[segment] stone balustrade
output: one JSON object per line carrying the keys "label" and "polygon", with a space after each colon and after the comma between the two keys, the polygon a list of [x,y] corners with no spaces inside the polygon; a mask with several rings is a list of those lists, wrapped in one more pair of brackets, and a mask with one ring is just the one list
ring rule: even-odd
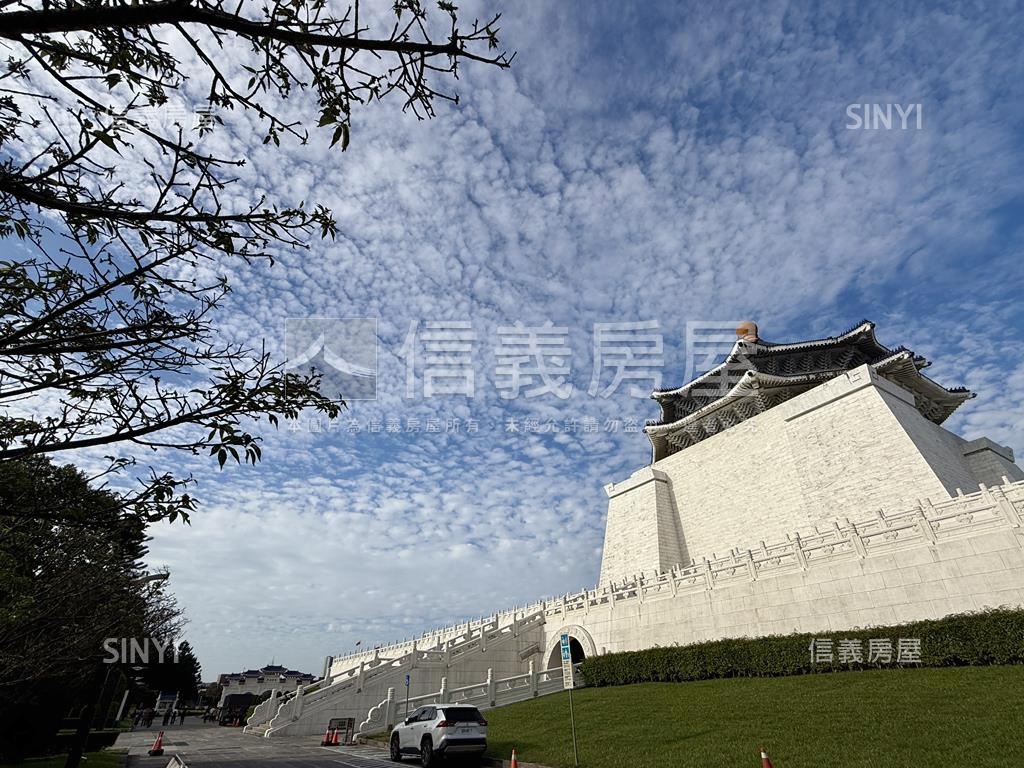
{"label": "stone balustrade", "polygon": [[[435,681],[464,659],[469,663],[455,669],[470,669],[485,650],[532,628],[572,626],[591,628],[611,626],[613,613],[626,608],[634,618],[656,608],[668,628],[675,620],[663,600],[677,598],[690,603],[701,593],[729,595],[724,602],[735,603],[736,588],[769,586],[778,581],[848,569],[859,563],[881,563],[910,551],[943,549],[949,555],[988,537],[1024,541],[1024,481],[1012,483],[1004,478],[1004,484],[933,502],[924,499],[897,512],[866,513],[854,521],[842,517],[828,525],[787,536],[785,540],[767,543],[656,572],[639,573],[620,581],[500,613],[478,623],[453,626],[451,636],[437,640],[424,649],[416,640],[392,659],[378,652],[330,678],[316,693],[283,699],[269,730],[297,721],[305,708],[328,710],[349,698],[349,694],[383,692],[392,679],[415,667],[432,669]],[[801,623],[787,613],[770,616],[750,632],[791,631]],[[979,595],[978,605],[998,599],[974,578],[969,586],[954,585],[958,596],[968,587]],[[693,636],[693,640],[728,635],[732,630],[709,625]],[[606,635],[603,642],[614,647],[634,647],[637,641],[614,639]],[[936,610],[955,610],[966,601],[951,599]],[[490,700],[481,682],[471,698]],[[840,622],[854,620],[837,608]],[[591,642],[590,654],[603,644]],[[858,614],[856,621],[875,620]],[[756,591],[748,599],[756,604]]]}
{"label": "stone balustrade", "polygon": [[357,727],[359,735],[365,736],[386,731],[419,707],[426,704],[463,704],[476,706],[480,711],[550,694],[563,690],[563,669],[558,667],[538,672],[531,659],[526,673],[496,680],[493,676],[493,670],[488,670],[486,679],[479,683],[448,689],[446,679],[442,677],[439,691],[406,699],[396,698],[394,688],[389,688],[385,699],[369,709],[366,719]]}
{"label": "stone balustrade", "polygon": [[262,732],[266,737],[283,731],[305,715],[310,715],[324,708],[335,707],[341,697],[358,694],[368,687],[379,686],[389,679],[403,675],[416,668],[437,668],[445,670],[475,652],[485,651],[545,622],[544,615],[540,611],[527,615],[512,614],[510,623],[501,626],[497,618],[490,620],[470,631],[460,638],[453,638],[439,647],[423,649],[414,641],[407,653],[389,660],[378,656],[369,661],[363,660],[349,670],[321,681],[315,691],[307,693],[309,687],[296,689],[295,695],[281,701],[280,705],[270,719],[261,711],[259,720],[255,714],[246,725],[250,732]]}
{"label": "stone balustrade", "polygon": [[[687,591],[709,589],[738,580],[754,581],[769,575],[801,570],[826,562],[859,558],[918,544],[980,533],[985,529],[1009,526],[1020,529],[1024,515],[1024,481],[1012,482],[1004,476],[1002,486],[979,486],[979,491],[933,503],[925,499],[912,507],[893,513],[879,512],[854,522],[847,519],[810,535],[791,534],[785,542],[763,543],[756,549],[732,550],[728,555],[708,558],[660,572],[650,571],[594,589],[541,600],[523,607],[497,613],[492,617],[425,633],[425,637],[443,645],[480,632],[481,628],[501,625],[521,614],[560,618],[598,606],[650,599],[668,593],[674,595]],[[409,647],[401,643],[387,648]]]}

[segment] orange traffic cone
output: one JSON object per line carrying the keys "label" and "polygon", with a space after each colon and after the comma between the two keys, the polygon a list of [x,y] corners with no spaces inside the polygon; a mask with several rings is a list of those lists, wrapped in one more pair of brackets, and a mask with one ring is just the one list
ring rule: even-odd
{"label": "orange traffic cone", "polygon": [[321,746],[330,746],[332,743],[332,737],[333,729],[328,727],[321,742]]}
{"label": "orange traffic cone", "polygon": [[340,728],[334,729],[331,741],[331,746],[338,746],[340,743]]}
{"label": "orange traffic cone", "polygon": [[518,768],[518,765],[515,748],[513,747],[512,751],[511,760],[509,768]]}
{"label": "orange traffic cone", "polygon": [[162,756],[164,752],[162,746],[162,742],[164,733],[161,729],[152,747],[148,752],[148,756]]}
{"label": "orange traffic cone", "polygon": [[761,750],[762,768],[774,768],[764,748],[762,746]]}

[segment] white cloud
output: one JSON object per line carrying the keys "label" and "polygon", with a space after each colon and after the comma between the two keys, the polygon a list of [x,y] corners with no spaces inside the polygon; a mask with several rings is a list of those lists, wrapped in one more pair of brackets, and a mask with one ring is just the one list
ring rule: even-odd
{"label": "white cloud", "polygon": [[[657,319],[666,337],[664,385],[682,383],[681,341],[686,320],[757,318],[769,339],[837,333],[866,315],[878,321],[883,341],[907,344],[935,359],[935,377],[947,384],[964,383],[982,393],[950,423],[969,435],[984,434],[1024,451],[1020,395],[1024,364],[1014,346],[1000,343],[1022,317],[1008,285],[1019,284],[1019,235],[1007,236],[995,212],[1021,199],[1021,66],[1009,22],[923,6],[899,12],[877,3],[854,12],[816,6],[813,17],[792,5],[701,7],[599,4],[584,18],[571,6],[529,3],[505,8],[504,39],[521,52],[511,73],[462,67],[461,106],[441,108],[436,121],[419,123],[387,103],[358,111],[348,152],[327,149],[328,135],[314,134],[309,147],[264,148],[249,116],[233,115],[212,139],[221,150],[241,141],[249,162],[237,200],[258,194],[328,203],[339,221],[339,239],[280,256],[277,266],[222,264],[236,290],[218,326],[226,338],[280,346],[286,316],[379,316],[381,393],[376,403],[353,403],[346,419],[476,418],[478,435],[269,433],[262,467],[214,471],[202,460],[167,459],[198,474],[203,505],[191,526],[154,529],[152,562],[171,566],[173,587],[193,620],[188,632],[209,676],[270,661],[319,672],[322,656],[363,643],[411,635],[437,623],[592,584],[597,577],[605,503],[602,485],[649,461],[649,447],[640,433],[525,435],[505,432],[505,419],[646,419],[658,416],[654,404],[619,391],[613,399],[588,398],[592,323]],[[493,387],[495,327],[519,320],[569,326],[575,395],[502,402]],[[400,348],[412,320],[470,319],[477,333],[475,399],[407,399]],[[845,131],[848,102],[922,102],[925,131]],[[986,253],[1010,275],[996,276],[961,254]]]}

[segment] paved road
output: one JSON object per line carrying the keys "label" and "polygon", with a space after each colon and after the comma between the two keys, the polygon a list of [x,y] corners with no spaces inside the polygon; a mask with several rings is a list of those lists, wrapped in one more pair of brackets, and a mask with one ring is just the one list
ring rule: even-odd
{"label": "paved road", "polygon": [[129,750],[128,768],[165,768],[171,756],[179,754],[190,768],[268,768],[273,765],[288,768],[381,768],[392,765],[383,749],[371,746],[323,748],[319,746],[320,737],[281,737],[266,739],[242,733],[241,729],[202,723],[198,721],[164,728],[164,757],[152,758],[147,755],[160,728],[141,729],[120,735],[114,747]]}

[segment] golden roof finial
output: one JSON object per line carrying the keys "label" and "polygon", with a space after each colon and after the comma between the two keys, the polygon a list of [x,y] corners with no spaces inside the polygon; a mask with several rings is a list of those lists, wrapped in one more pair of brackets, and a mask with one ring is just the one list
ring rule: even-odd
{"label": "golden roof finial", "polygon": [[759,341],[757,323],[751,320],[746,320],[739,323],[736,329],[736,334],[739,340],[755,343]]}

